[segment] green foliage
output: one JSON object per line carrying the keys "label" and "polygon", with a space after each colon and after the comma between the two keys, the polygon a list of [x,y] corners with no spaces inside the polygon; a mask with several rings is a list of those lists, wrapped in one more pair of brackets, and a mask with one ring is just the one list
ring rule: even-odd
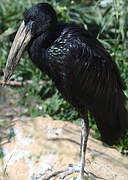
{"label": "green foliage", "polygon": [[0,158],[1,160],[4,156],[3,150],[4,149],[0,148]]}
{"label": "green foliage", "polygon": [[[56,10],[59,21],[71,22],[81,24],[93,34],[93,36],[97,37],[99,40],[106,48],[115,60],[121,72],[121,75],[125,82],[127,87],[125,93],[127,97],[127,103],[128,101],[128,20],[128,1],[118,0],[113,0],[112,3],[108,0],[108,2],[106,5],[104,0],[94,1],[90,0],[86,1],[82,0],[73,1],[67,0],[50,0],[48,1]],[[39,71],[31,62],[28,57],[27,53],[25,53],[19,65],[16,70],[14,75],[12,76],[12,80],[23,80],[24,85],[28,79],[33,81],[32,85],[26,86],[18,90],[22,95],[19,103],[25,106],[28,109],[25,113],[33,116],[49,114],[55,119],[74,121],[80,123],[80,120],[77,112],[64,100],[62,98],[58,92],[52,84],[48,77]],[[11,1],[9,0],[1,0],[0,3],[0,69],[0,76],[2,76],[5,64],[10,47],[17,29],[23,18],[23,15],[26,10],[33,5],[40,2],[48,2],[45,0],[24,0],[20,1],[16,0]],[[118,146],[119,150],[124,153],[128,153],[128,134],[126,134],[125,138],[121,140],[120,144]],[[99,134],[93,118],[89,114],[90,125],[96,132],[96,137],[99,137]],[[38,82],[42,80],[46,82],[44,85],[39,85]]]}
{"label": "green foliage", "polygon": [[125,137],[120,140],[120,144],[118,146],[119,153],[120,152],[124,154],[128,154],[128,130],[127,133],[126,132]]}

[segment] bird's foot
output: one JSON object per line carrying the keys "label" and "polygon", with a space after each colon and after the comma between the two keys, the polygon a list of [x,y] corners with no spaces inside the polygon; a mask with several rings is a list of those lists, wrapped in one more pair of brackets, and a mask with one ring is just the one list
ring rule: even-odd
{"label": "bird's foot", "polygon": [[[70,180],[69,178],[65,178],[68,176],[74,173],[79,173],[80,171],[80,167],[81,169],[80,165],[74,165],[70,164],[69,167],[62,170],[60,170],[56,172],[53,173],[47,177],[43,178],[43,180],[48,180],[52,178],[55,178],[55,180],[57,175],[58,177],[58,175],[63,173],[64,174],[60,176],[59,180]],[[93,180],[97,178],[104,180],[103,178],[99,177],[98,177],[92,173],[88,171],[90,170],[86,169],[88,168],[84,168],[84,173],[86,173],[88,177],[89,177]],[[75,179],[78,180],[85,180],[85,178],[80,176],[80,175]]]}

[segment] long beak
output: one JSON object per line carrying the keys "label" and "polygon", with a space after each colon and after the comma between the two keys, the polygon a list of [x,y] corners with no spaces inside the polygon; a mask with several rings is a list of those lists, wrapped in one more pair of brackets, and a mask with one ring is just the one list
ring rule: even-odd
{"label": "long beak", "polygon": [[30,41],[32,37],[30,28],[27,25],[26,27],[24,22],[25,21],[23,21],[20,26],[14,40],[8,57],[5,69],[3,81],[3,84],[7,84],[6,83],[10,78],[19,62],[23,52],[25,48]]}

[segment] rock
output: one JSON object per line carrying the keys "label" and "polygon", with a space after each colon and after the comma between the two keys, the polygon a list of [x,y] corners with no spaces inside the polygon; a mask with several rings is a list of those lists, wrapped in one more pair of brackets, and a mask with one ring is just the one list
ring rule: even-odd
{"label": "rock", "polygon": [[[68,167],[69,164],[77,164],[79,157],[80,137],[81,127],[75,124],[68,122],[54,120],[48,116],[44,118],[43,117],[31,118],[17,118],[13,119],[13,128],[15,136],[10,141],[1,142],[1,148],[3,149],[4,157],[0,161],[0,180],[4,180],[6,176],[10,180],[40,180],[54,172],[62,169]],[[100,141],[93,139],[90,134],[89,138],[86,159],[86,166],[89,170],[91,172],[97,176],[105,179],[106,180],[128,180],[128,158],[124,157],[114,148],[104,147]],[[70,178],[71,179],[77,175],[73,174]],[[57,178],[52,178],[57,180]],[[93,132],[89,133],[92,134]]]}

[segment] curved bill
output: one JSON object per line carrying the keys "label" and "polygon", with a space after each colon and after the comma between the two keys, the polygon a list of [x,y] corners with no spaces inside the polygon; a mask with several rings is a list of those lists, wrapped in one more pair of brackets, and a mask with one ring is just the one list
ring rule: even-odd
{"label": "curved bill", "polygon": [[24,22],[24,21],[23,21],[20,26],[14,40],[8,57],[5,69],[3,81],[3,85],[7,84],[6,83],[10,78],[19,62],[23,52],[28,43],[30,42],[31,38],[32,37],[30,28],[27,25],[26,27]]}

